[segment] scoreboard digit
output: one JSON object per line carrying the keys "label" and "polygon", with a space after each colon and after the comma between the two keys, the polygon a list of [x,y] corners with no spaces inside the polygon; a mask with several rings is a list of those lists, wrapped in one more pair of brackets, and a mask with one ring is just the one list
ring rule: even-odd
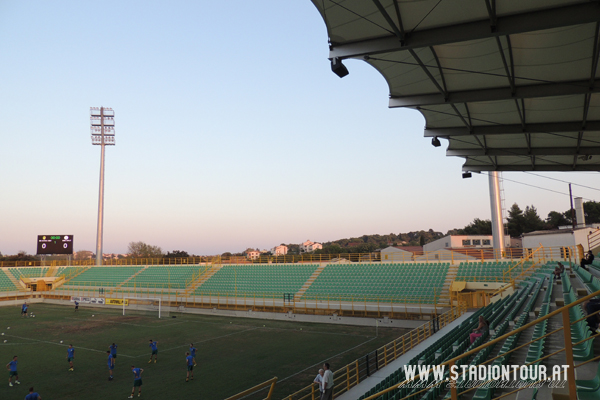
{"label": "scoreboard digit", "polygon": [[73,254],[73,235],[38,235],[37,248],[37,254],[40,255],[63,254]]}

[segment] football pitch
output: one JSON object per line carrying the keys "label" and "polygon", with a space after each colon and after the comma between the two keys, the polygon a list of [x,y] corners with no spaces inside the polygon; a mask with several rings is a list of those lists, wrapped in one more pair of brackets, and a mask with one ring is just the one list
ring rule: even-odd
{"label": "football pitch", "polygon": [[[75,313],[73,307],[35,303],[29,306],[36,318],[20,318],[20,306],[0,307],[0,363],[4,369],[5,378],[0,387],[0,400],[22,400],[31,386],[46,400],[59,399],[125,399],[130,395],[133,384],[132,364],[143,369],[142,399],[176,399],[180,398],[223,399],[277,376],[278,380],[273,399],[280,399],[310,384],[324,361],[330,362],[333,371],[408,332],[404,329],[392,328],[379,329],[377,338],[375,328],[309,323],[289,322],[176,313],[171,312],[171,317],[159,319],[155,316],[146,314],[123,315],[118,309],[80,307]],[[186,373],[185,354],[191,342],[198,349],[193,381],[185,382]],[[6,365],[14,355],[18,355],[18,371],[21,384],[9,387]],[[114,342],[119,346],[114,372],[114,380],[109,382],[106,350]],[[149,338],[158,342],[158,363],[147,364],[150,357]],[[74,372],[68,372],[67,348],[70,343],[75,347]],[[268,394],[264,391],[250,399],[264,398]]]}

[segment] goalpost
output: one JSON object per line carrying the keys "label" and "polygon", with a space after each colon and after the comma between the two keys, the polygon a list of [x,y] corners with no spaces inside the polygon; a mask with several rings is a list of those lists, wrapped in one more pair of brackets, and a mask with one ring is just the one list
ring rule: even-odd
{"label": "goalpost", "polygon": [[128,313],[133,313],[137,315],[154,315],[158,314],[158,318],[169,318],[169,307],[163,307],[162,300],[160,297],[123,297],[123,313],[124,317]]}

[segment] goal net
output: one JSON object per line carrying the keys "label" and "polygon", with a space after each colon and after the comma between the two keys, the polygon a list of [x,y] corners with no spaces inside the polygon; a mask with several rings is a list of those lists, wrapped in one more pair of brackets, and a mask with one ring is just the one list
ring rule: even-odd
{"label": "goal net", "polygon": [[169,307],[164,307],[161,298],[137,297],[123,297],[123,315],[137,315],[156,316],[159,318],[169,318]]}

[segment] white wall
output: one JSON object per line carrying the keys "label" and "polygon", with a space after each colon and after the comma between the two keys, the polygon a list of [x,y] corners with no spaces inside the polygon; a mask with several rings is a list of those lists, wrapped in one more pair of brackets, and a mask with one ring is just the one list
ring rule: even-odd
{"label": "white wall", "polygon": [[381,251],[381,262],[408,262],[413,260],[413,253],[403,250],[397,248],[392,246],[389,246]]}
{"label": "white wall", "polygon": [[[423,249],[425,252],[438,250],[452,247],[453,248],[489,248],[493,247],[493,237],[490,235],[450,235],[424,245]],[[473,240],[480,240],[481,245],[473,245],[463,246],[463,240],[471,240],[471,244]],[[508,244],[510,243],[510,237],[505,235],[505,243]],[[489,240],[491,244],[487,245],[483,245],[483,240]]]}

